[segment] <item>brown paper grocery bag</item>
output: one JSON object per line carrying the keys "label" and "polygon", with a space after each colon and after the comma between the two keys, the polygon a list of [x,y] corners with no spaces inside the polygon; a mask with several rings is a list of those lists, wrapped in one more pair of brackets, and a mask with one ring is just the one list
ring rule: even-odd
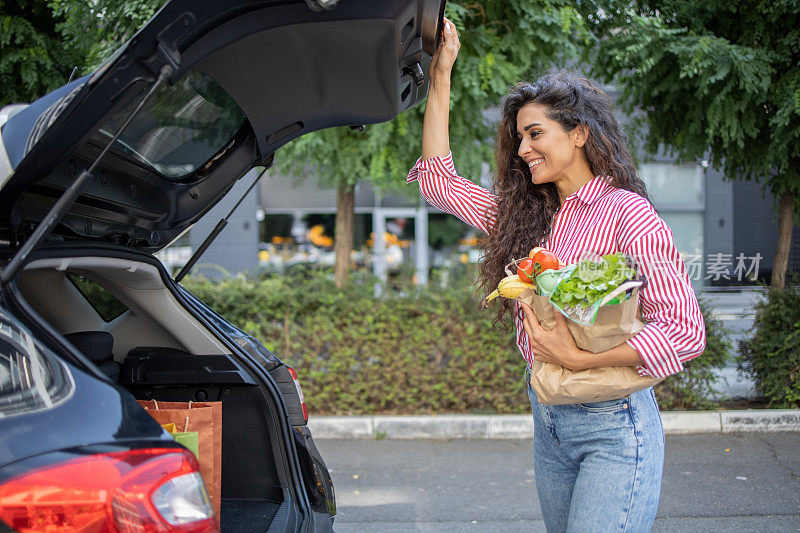
{"label": "brown paper grocery bag", "polygon": [[547,405],[558,405],[605,401],[625,397],[632,393],[649,387],[661,381],[661,379],[639,375],[635,367],[601,367],[578,371],[574,371],[555,364],[534,360],[531,372],[531,384],[540,403]]}
{"label": "brown paper grocery bag", "polygon": [[[601,305],[592,325],[584,325],[567,319],[567,325],[578,347],[593,353],[599,353],[615,347],[632,337],[643,329],[644,325],[639,318],[639,284],[627,283],[606,297],[602,301],[609,301],[634,286],[631,295],[628,299],[618,304],[610,305]],[[545,329],[550,330],[555,326],[555,313],[559,312],[553,305],[546,296],[537,295],[535,291],[530,288],[521,293],[518,299],[530,306]]]}
{"label": "brown paper grocery bag", "polygon": [[[547,405],[558,405],[604,401],[623,397],[658,383],[661,379],[640,375],[635,367],[601,367],[578,371],[574,371],[555,364],[535,360],[531,369],[531,384],[540,403]],[[568,327],[579,348],[595,353],[605,351],[626,341],[640,331],[645,326],[638,317],[638,287],[628,300],[618,304],[601,306],[593,324],[589,327],[567,320]],[[528,289],[520,294],[518,299],[531,307],[545,331],[555,328],[555,313],[559,313],[546,296],[537,295],[534,290]]]}
{"label": "brown paper grocery bag", "polygon": [[[221,498],[221,461],[222,427],[222,402],[165,402],[153,400],[147,401],[139,399],[139,404],[145,408],[146,412],[160,424],[174,423],[178,427],[183,428],[187,431],[198,432],[198,461],[200,468],[200,472],[207,487],[213,508],[218,520],[220,516]],[[188,425],[185,421],[188,416]]]}

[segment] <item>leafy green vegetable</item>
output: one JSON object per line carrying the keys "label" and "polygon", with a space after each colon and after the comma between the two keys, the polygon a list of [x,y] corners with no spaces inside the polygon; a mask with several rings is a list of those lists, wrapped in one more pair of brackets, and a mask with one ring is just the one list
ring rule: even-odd
{"label": "leafy green vegetable", "polygon": [[551,296],[551,301],[561,307],[578,307],[587,308],[600,301],[623,283],[636,277],[636,271],[628,263],[628,258],[622,252],[603,256],[601,261],[586,260],[578,262],[571,275],[561,282]]}

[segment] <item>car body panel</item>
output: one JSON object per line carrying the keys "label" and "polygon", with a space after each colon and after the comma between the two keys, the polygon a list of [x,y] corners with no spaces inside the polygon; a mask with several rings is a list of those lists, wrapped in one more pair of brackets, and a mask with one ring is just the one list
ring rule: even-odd
{"label": "car body panel", "polygon": [[[91,443],[95,444],[145,440],[174,442],[168,434],[144,411],[130,394],[114,385],[97,379],[71,364],[65,363],[75,383],[73,394],[63,402],[53,408],[2,418],[3,437],[0,441],[0,466],[56,450],[75,448]],[[80,433],[74,430],[81,427]]]}
{"label": "car body panel", "polygon": [[[209,327],[231,350],[235,363],[246,369],[248,381],[237,385],[256,387],[269,396],[276,412],[275,429],[281,448],[279,469],[288,486],[284,495],[286,524],[293,530],[331,531],[332,515],[324,511],[335,508],[335,504],[324,499],[334,495],[328,472],[312,441],[308,427],[291,426],[289,408],[294,400],[281,391],[270,375],[270,371],[283,367],[283,363],[254,339],[231,324],[175,282],[152,255],[120,247],[98,244],[81,247],[65,244],[52,244],[38,251],[33,259],[84,257],[112,257],[150,263],[157,267],[164,283],[197,319]],[[69,398],[53,408],[1,419],[3,429],[0,441],[0,481],[24,471],[32,465],[44,465],[83,446],[139,447],[143,441],[148,446],[174,445],[172,438],[139,406],[131,391],[89,373],[87,368],[79,368],[67,357],[62,357],[74,381],[73,392]],[[20,302],[21,296],[13,283],[2,291],[5,308],[23,310],[9,316],[28,326],[36,338],[50,338],[52,334],[47,323],[38,323],[35,315]],[[241,453],[224,459],[222,463],[241,457]],[[252,465],[242,464],[236,466],[252,471]],[[57,355],[69,355],[60,353],[59,346],[52,346]],[[323,492],[318,492],[319,480],[323,480]],[[315,496],[313,505],[308,495]],[[307,467],[316,464],[316,471]],[[161,396],[170,392],[162,389]]]}

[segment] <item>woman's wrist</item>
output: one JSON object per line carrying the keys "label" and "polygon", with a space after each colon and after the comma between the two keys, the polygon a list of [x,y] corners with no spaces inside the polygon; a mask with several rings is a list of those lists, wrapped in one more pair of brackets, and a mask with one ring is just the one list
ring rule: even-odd
{"label": "woman's wrist", "polygon": [[439,93],[446,92],[448,96],[450,91],[451,81],[449,76],[432,76],[430,79],[430,84],[429,93]]}
{"label": "woman's wrist", "polygon": [[593,353],[576,347],[574,352],[569,356],[570,366],[571,370],[584,370],[597,367],[614,366],[634,366],[645,365],[639,353],[625,342],[619,345],[606,351],[598,353]]}
{"label": "woman's wrist", "polygon": [[591,368],[591,361],[589,356],[593,355],[589,352],[581,349],[576,346],[573,352],[570,357],[570,369],[575,371],[584,370]]}

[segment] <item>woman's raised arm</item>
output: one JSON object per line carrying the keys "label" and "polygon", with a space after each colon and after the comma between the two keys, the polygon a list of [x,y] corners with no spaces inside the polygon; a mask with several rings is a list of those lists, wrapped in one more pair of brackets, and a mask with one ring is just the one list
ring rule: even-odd
{"label": "woman's raised arm", "polygon": [[447,156],[450,151],[449,140],[449,119],[450,85],[452,68],[460,48],[460,44],[455,26],[452,22],[445,18],[444,23],[443,39],[433,56],[429,70],[429,81],[430,85],[427,99],[422,132],[422,159],[427,159],[438,156],[442,157]]}
{"label": "woman's raised arm", "polygon": [[422,155],[407,176],[407,184],[418,180],[421,193],[428,203],[456,217],[488,234],[496,219],[497,197],[489,191],[457,175],[450,152],[448,127],[449,119],[450,85],[450,76],[460,45],[454,24],[445,18],[444,23],[443,40],[432,59],[429,71],[430,84],[423,125],[422,138]]}

